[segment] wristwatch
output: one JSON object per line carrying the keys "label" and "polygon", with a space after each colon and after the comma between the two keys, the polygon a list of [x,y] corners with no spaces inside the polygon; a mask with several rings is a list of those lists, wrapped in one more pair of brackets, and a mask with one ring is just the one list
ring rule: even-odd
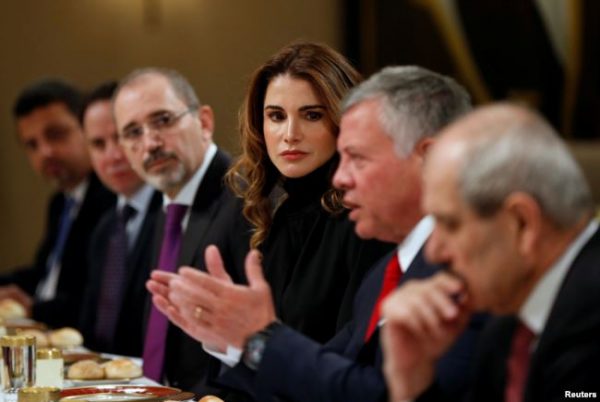
{"label": "wristwatch", "polygon": [[274,321],[260,331],[255,333],[248,338],[244,347],[242,358],[243,363],[252,370],[257,371],[260,364],[268,341],[276,328],[282,325],[280,321]]}

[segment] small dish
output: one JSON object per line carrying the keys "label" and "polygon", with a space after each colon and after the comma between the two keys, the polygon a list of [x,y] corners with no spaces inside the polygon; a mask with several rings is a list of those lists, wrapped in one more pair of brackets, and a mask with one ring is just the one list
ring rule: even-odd
{"label": "small dish", "polygon": [[99,385],[110,385],[114,384],[117,385],[124,384],[128,384],[133,380],[142,377],[137,377],[135,378],[111,379],[94,379],[90,380],[80,379],[76,379],[66,378],[65,380],[71,382],[74,387],[85,387]]}
{"label": "small dish", "polygon": [[63,353],[63,357],[65,365],[71,364],[81,360],[92,360],[100,362],[101,361],[107,361],[110,359],[103,359],[98,353],[92,352],[73,352],[69,351]]}
{"label": "small dish", "polygon": [[167,397],[181,393],[181,390],[175,388],[158,386],[134,385],[119,385],[111,384],[109,385],[103,385],[80,387],[66,388],[61,391],[61,401],[115,401],[144,400],[154,400],[163,399]]}

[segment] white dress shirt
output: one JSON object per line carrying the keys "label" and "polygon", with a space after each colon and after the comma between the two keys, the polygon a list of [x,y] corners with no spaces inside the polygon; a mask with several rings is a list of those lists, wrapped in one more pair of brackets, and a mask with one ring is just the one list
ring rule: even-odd
{"label": "white dress shirt", "polygon": [[122,211],[125,206],[128,205],[136,210],[136,214],[129,219],[126,224],[126,229],[128,245],[128,251],[130,251],[135,243],[139,234],[150,205],[155,189],[149,185],[145,184],[138,191],[128,198],[121,194],[118,195],[117,206],[117,211]]}
{"label": "white dress shirt", "polygon": [[191,207],[193,204],[196,194],[201,183],[209,166],[217,152],[217,146],[212,142],[207,149],[201,166],[173,199],[169,198],[166,194],[163,193],[163,208],[165,212],[168,205],[174,203],[189,206],[182,221],[182,228],[185,233],[191,212]]}
{"label": "white dress shirt", "polygon": [[522,322],[538,337],[544,330],[547,320],[565,277],[578,254],[585,245],[598,229],[598,221],[592,220],[587,226],[576,238],[537,283],[521,308],[518,314]]}
{"label": "white dress shirt", "polygon": [[[55,298],[59,278],[62,266],[61,265],[61,259],[55,259],[47,274],[38,284],[36,291],[36,299],[40,301],[48,301]],[[74,204],[70,212],[69,220],[70,219],[72,224],[77,217],[89,186],[89,179],[85,179],[72,190],[64,194],[65,198],[71,198],[74,200]],[[47,258],[53,258],[52,253]],[[70,234],[67,234],[67,239]]]}

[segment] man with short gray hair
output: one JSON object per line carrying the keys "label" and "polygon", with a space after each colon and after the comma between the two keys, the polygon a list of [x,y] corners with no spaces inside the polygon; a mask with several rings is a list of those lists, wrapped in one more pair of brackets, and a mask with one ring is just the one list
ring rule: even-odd
{"label": "man with short gray hair", "polygon": [[431,152],[425,167],[424,210],[437,220],[426,249],[429,260],[449,266],[450,270],[420,282],[414,282],[400,289],[385,301],[383,311],[387,323],[383,331],[385,370],[392,400],[414,399],[427,390],[418,400],[440,400],[432,373],[438,359],[456,338],[474,311],[489,311],[503,316],[492,321],[482,338],[471,395],[472,401],[553,401],[568,398],[567,393],[599,394],[600,388],[600,314],[597,309],[600,304],[600,239],[590,191],[581,171],[556,132],[539,115],[518,106],[503,104],[481,108],[448,127]]}
{"label": "man with short gray hair", "polygon": [[[239,349],[241,356],[222,356],[224,362],[234,367],[223,374],[221,380],[230,386],[243,389],[262,402],[273,400],[366,402],[382,400],[387,395],[381,367],[382,356],[379,344],[379,300],[401,282],[431,275],[441,268],[425,263],[421,250],[433,226],[433,221],[420,211],[421,187],[421,166],[438,130],[470,109],[469,97],[465,90],[451,79],[419,67],[395,67],[384,69],[351,91],[344,108],[337,145],[341,160],[333,181],[335,186],[345,191],[344,204],[351,209],[350,218],[356,222],[356,233],[363,238],[374,238],[398,244],[398,248],[373,267],[357,293],[352,321],[326,345],[321,345],[286,326],[276,319],[268,285],[264,279],[256,251],[251,252],[246,260],[249,286],[237,285],[225,280],[214,249],[207,250],[207,266],[213,275],[198,273],[198,287],[194,289],[195,299],[188,295],[163,292],[177,280],[153,287],[166,302],[173,304],[181,313],[177,318],[169,313],[169,307],[160,309],[198,340],[221,350]],[[478,332],[477,322],[470,328],[439,365],[437,372],[444,390],[459,398],[466,385],[472,349]],[[191,310],[176,299],[198,300],[207,295],[201,306],[212,312],[201,320],[185,312]],[[208,296],[215,292],[220,296],[212,304]]]}

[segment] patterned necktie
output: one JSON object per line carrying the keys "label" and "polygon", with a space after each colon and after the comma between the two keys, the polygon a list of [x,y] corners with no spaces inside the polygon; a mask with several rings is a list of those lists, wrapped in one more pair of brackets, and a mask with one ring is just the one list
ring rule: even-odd
{"label": "patterned necktie", "polygon": [[534,339],[535,335],[528,327],[521,323],[519,323],[513,336],[511,348],[511,353],[507,362],[507,379],[505,391],[505,402],[522,402],[529,367],[531,352],[531,343]]}
{"label": "patterned necktie", "polygon": [[367,330],[365,334],[365,343],[369,341],[376,329],[380,318],[380,309],[383,299],[392,291],[397,287],[402,275],[402,271],[400,265],[397,253],[394,254],[386,266],[382,287],[371,316]]}
{"label": "patterned necktie", "polygon": [[[143,368],[145,376],[161,383],[162,378],[164,358],[168,325],[168,319],[152,304],[146,332],[143,355]],[[167,206],[167,213],[162,245],[157,269],[171,272],[175,272],[177,266],[182,236],[182,220],[186,213],[188,206],[179,204],[171,204]]]}
{"label": "patterned necktie", "polygon": [[107,348],[112,342],[118,318],[120,314],[123,295],[124,290],[123,285],[127,269],[128,239],[126,230],[126,226],[129,219],[134,216],[138,212],[132,207],[126,204],[117,214],[113,232],[108,240],[100,292],[97,309],[97,317],[95,329],[96,339],[103,348]]}
{"label": "patterned necktie", "polygon": [[46,274],[47,275],[53,267],[61,260],[64,249],[70,230],[71,225],[73,220],[71,216],[75,203],[75,199],[71,197],[65,197],[58,228],[58,232],[53,250],[47,261]]}

